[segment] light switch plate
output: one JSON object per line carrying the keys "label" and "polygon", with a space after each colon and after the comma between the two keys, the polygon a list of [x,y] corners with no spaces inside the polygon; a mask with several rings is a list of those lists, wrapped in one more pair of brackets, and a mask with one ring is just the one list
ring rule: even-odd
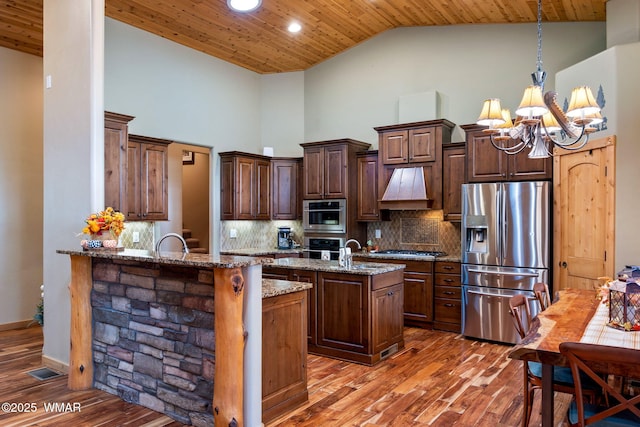
{"label": "light switch plate", "polygon": [[377,239],[381,238],[381,230],[379,229],[375,229],[375,238]]}
{"label": "light switch plate", "polygon": [[237,230],[235,229],[230,229],[230,238],[237,238]]}
{"label": "light switch plate", "polygon": [[132,239],[133,243],[139,243],[140,241],[140,236],[138,231],[134,231],[132,234]]}

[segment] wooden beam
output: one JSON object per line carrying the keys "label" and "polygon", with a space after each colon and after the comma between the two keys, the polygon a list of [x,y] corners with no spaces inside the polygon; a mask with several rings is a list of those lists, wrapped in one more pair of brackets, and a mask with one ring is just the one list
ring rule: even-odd
{"label": "wooden beam", "polygon": [[91,300],[92,278],[92,263],[90,257],[75,255],[71,255],[71,281],[69,286],[71,302],[70,349],[68,387],[72,390],[84,390],[92,387],[93,379],[92,334],[92,315]]}
{"label": "wooden beam", "polygon": [[240,268],[214,268],[214,309],[215,357],[214,380],[213,408],[214,422],[215,426],[243,426],[244,395],[244,358],[245,332],[243,324],[244,289],[244,279]]}

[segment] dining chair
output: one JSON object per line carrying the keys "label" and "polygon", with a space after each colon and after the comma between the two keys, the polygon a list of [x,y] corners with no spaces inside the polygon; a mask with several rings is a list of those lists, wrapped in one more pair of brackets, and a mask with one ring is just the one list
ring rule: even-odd
{"label": "dining chair", "polygon": [[[522,426],[527,427],[530,419],[534,396],[534,391],[542,388],[542,364],[538,362],[532,362],[523,360],[523,382],[524,390]],[[523,339],[530,328],[532,320],[529,305],[529,298],[522,294],[518,294],[511,297],[509,300],[510,311],[515,328],[519,336]],[[554,391],[570,394],[576,394],[571,369],[566,367],[554,367]],[[595,402],[598,390],[591,381],[587,381],[582,391],[589,399],[590,404]]]}
{"label": "dining chair", "polygon": [[[640,426],[640,395],[629,397],[625,396],[615,387],[611,386],[606,379],[606,374],[610,372],[621,373],[628,373],[632,367],[636,370],[640,359],[640,350],[600,345],[571,342],[564,342],[559,345],[560,351],[567,359],[571,368],[576,389],[576,393],[568,412],[568,419],[571,426],[585,426],[597,423],[597,426]],[[609,395],[608,406],[596,406],[592,403],[585,403],[581,393],[585,376],[602,388]]]}
{"label": "dining chair", "polygon": [[548,285],[545,283],[539,282],[534,284],[533,290],[537,300],[540,306],[540,311],[544,311],[551,305],[551,301],[550,296]]}

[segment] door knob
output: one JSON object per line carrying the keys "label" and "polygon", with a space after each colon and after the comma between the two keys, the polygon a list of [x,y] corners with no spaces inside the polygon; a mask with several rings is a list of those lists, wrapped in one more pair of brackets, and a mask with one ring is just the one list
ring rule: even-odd
{"label": "door knob", "polygon": [[567,268],[567,264],[564,260],[561,264],[561,267],[566,268]]}

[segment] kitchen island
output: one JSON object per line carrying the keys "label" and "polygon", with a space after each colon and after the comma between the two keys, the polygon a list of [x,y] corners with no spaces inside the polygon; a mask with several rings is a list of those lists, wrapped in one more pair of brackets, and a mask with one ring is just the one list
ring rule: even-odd
{"label": "kitchen island", "polygon": [[262,259],[258,258],[128,250],[121,251],[109,250],[58,250],[71,257],[71,343],[68,387],[75,390],[95,387],[168,415],[184,424],[209,425],[213,422],[220,425],[261,425],[261,359]]}
{"label": "kitchen island", "polygon": [[279,258],[263,265],[263,277],[312,283],[313,287],[308,292],[308,351],[311,353],[369,365],[373,365],[388,357],[404,347],[403,330],[403,264],[378,263],[370,262],[363,263],[355,262],[350,269],[339,265],[337,261],[327,261],[304,258]]}

